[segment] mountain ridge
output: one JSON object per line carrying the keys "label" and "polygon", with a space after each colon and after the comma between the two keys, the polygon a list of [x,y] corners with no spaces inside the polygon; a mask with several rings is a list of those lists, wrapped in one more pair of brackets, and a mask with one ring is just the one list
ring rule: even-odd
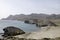
{"label": "mountain ridge", "polygon": [[10,15],[6,18],[2,18],[2,20],[21,20],[32,19],[60,19],[60,14],[50,14],[52,15],[44,14],[35,14],[33,13],[28,15],[22,14],[14,15]]}

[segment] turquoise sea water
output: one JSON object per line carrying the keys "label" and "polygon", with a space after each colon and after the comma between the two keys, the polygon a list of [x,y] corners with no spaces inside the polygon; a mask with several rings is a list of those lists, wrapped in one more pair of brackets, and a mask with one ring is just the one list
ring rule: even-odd
{"label": "turquoise sea water", "polygon": [[8,26],[14,26],[19,28],[25,31],[26,32],[31,32],[39,30],[41,28],[37,28],[35,24],[27,24],[22,21],[18,21],[8,20],[0,20],[0,33],[3,33],[3,28],[7,27]]}

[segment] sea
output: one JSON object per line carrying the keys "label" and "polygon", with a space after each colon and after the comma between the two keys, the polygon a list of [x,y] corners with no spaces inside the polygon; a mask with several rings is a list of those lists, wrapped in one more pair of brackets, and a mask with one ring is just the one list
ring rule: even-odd
{"label": "sea", "polygon": [[13,26],[21,29],[26,32],[32,32],[37,31],[41,28],[39,28],[34,24],[30,24],[24,23],[24,21],[11,20],[0,20],[0,33],[4,33],[3,29],[6,27],[11,26]]}
{"label": "sea", "polygon": [[24,21],[11,20],[0,20],[0,34],[0,38],[4,38],[2,36],[1,37],[2,33],[4,33],[3,29],[6,27],[13,26],[23,30],[23,31],[28,32],[34,32],[40,30],[40,28],[39,28],[34,24],[30,24],[24,23]]}

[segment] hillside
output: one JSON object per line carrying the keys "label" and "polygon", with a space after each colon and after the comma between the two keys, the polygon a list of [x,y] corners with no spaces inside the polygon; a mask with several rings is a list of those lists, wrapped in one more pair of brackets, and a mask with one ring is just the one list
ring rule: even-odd
{"label": "hillside", "polygon": [[50,14],[52,15],[44,14],[35,14],[33,13],[29,15],[20,14],[16,15],[10,15],[6,18],[2,18],[2,20],[23,20],[23,21],[27,19],[60,19],[60,14]]}

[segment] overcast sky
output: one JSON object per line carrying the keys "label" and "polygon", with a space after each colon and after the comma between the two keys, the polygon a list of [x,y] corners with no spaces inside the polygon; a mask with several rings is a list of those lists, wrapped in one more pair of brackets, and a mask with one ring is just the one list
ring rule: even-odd
{"label": "overcast sky", "polygon": [[4,18],[11,14],[13,15],[18,14],[24,14],[37,13],[41,13],[50,14],[55,13],[56,14],[60,14],[60,0],[0,0],[0,18]]}

